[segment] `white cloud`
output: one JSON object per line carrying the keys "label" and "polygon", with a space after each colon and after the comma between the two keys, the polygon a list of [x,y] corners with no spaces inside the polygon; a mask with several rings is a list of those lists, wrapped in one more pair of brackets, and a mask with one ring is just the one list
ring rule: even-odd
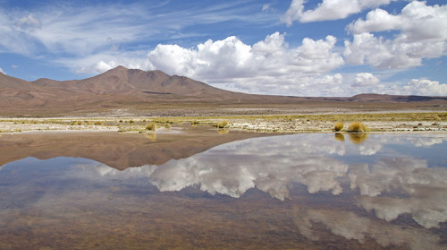
{"label": "white cloud", "polygon": [[262,11],[267,12],[267,11],[271,11],[272,9],[271,5],[269,4],[264,4],[262,8]]}
{"label": "white cloud", "polygon": [[281,17],[281,21],[285,22],[288,26],[291,26],[292,25],[294,20],[298,20],[302,15],[304,8],[304,0],[293,0],[289,8],[285,14],[285,15]]}
{"label": "white cloud", "polygon": [[292,74],[298,78],[307,75],[314,75],[328,72],[344,64],[343,58],[337,53],[333,51],[336,40],[333,36],[329,36],[324,40],[313,40],[309,38],[303,39],[301,46],[289,50],[287,45],[284,40],[284,34],[277,33],[267,36],[265,40],[257,43],[252,46],[245,44],[236,37],[229,37],[223,40],[214,41],[209,40],[202,44],[197,45],[197,49],[189,49],[180,47],[176,45],[158,45],[153,51],[149,52],[147,59],[151,69],[159,69],[174,74],[186,75],[198,79],[203,79],[215,81],[220,80],[251,78],[262,76],[277,76],[285,74]]}
{"label": "white cloud", "polygon": [[308,22],[321,21],[343,19],[353,14],[358,13],[365,9],[374,8],[383,5],[387,5],[393,1],[400,1],[398,0],[359,0],[355,1],[349,0],[323,0],[316,8],[312,10],[308,10],[304,11],[306,0],[293,0],[286,14],[280,19],[288,25],[292,25],[293,21],[298,20],[301,22]]}
{"label": "white cloud", "polygon": [[0,73],[5,74],[7,74],[2,70],[4,69],[0,68]]}
{"label": "white cloud", "polygon": [[[345,50],[344,55],[347,62],[356,65],[369,64],[380,69],[404,69],[422,65],[422,59],[427,58],[437,58],[447,54],[447,24],[445,21],[447,17],[447,5],[441,6],[427,6],[425,2],[413,1],[405,7],[400,15],[392,15],[381,9],[372,11],[367,15],[366,20],[359,19],[348,26],[348,30],[354,33],[353,41],[345,41]],[[391,30],[396,30],[400,32],[393,40],[375,36],[372,32],[390,31]]]}
{"label": "white cloud", "polygon": [[285,35],[277,32],[252,45],[246,44],[236,37],[232,36],[222,40],[209,40],[198,45],[194,48],[185,48],[178,45],[159,44],[143,58],[141,50],[135,54],[128,53],[110,52],[84,58],[74,63],[71,59],[63,62],[79,72],[102,72],[119,65],[147,70],[161,70],[169,74],[183,75],[198,80],[229,89],[254,93],[313,95],[319,96],[321,92],[330,95],[330,90],[343,93],[339,87],[343,78],[342,74],[324,75],[343,65],[344,61],[340,53],[335,52],[336,37],[328,36],[323,40],[315,40],[308,38],[304,38],[301,45],[291,49],[285,41]]}
{"label": "white cloud", "polygon": [[375,32],[395,30],[402,31],[398,39],[408,42],[426,40],[431,40],[444,41],[447,37],[447,24],[445,20],[447,17],[447,5],[439,6],[440,5],[428,6],[425,2],[413,1],[402,9],[401,14],[397,15],[390,14],[386,11],[381,9],[377,9],[368,13],[365,20],[360,19],[352,23],[348,26],[348,30],[356,34],[371,32]]}
{"label": "white cloud", "polygon": [[117,67],[118,65],[113,61],[111,61],[107,63],[103,61],[99,61],[95,66],[95,70],[99,72],[104,72],[113,68]]}
{"label": "white cloud", "polygon": [[147,69],[148,67],[144,65],[147,52],[145,51],[134,51],[130,52],[116,51],[111,51],[95,54],[77,59],[66,58],[64,59],[59,59],[55,62],[73,70],[74,72],[82,74],[95,74],[102,73],[119,65],[129,68],[138,69]]}
{"label": "white cloud", "polygon": [[358,34],[368,32],[376,32],[380,31],[395,30],[399,28],[397,27],[402,27],[404,21],[398,16],[391,15],[386,11],[381,9],[377,9],[368,13],[365,20],[360,19],[352,23],[347,27],[349,31],[353,32],[354,34]]}
{"label": "white cloud", "polygon": [[247,23],[268,24],[275,20],[275,15],[264,12],[259,14],[247,15],[253,9],[252,5],[244,5],[240,2],[212,4],[201,8],[186,8],[165,7],[166,2],[157,5],[141,3],[133,3],[124,5],[116,3],[112,4],[92,4],[79,6],[66,4],[59,4],[55,6],[47,5],[37,10],[19,11],[13,11],[0,8],[0,50],[35,57],[38,50],[40,55],[44,53],[61,54],[81,57],[115,48],[119,48],[121,44],[133,46],[144,42],[146,46],[149,41],[167,39],[174,39],[178,37],[202,37],[204,34],[181,32],[184,28],[193,26],[197,24],[204,25],[213,24],[221,22],[239,20]]}
{"label": "white cloud", "polygon": [[365,72],[361,73],[358,73],[356,76],[355,80],[355,84],[352,85],[352,87],[360,87],[375,86],[380,83],[380,79],[379,79],[372,74],[370,73]]}
{"label": "white cloud", "polygon": [[405,85],[394,85],[388,86],[383,84],[376,87],[375,90],[376,93],[388,94],[405,95],[409,95],[432,96],[447,96],[447,84],[444,84],[437,81],[433,81],[425,79],[413,79]]}

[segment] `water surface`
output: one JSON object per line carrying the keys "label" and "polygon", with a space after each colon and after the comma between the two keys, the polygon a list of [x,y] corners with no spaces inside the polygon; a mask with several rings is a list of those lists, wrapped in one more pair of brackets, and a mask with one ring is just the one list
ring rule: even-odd
{"label": "water surface", "polygon": [[[368,135],[326,134],[300,134],[248,139],[230,142],[185,154],[185,158],[176,156],[159,162],[151,160],[166,149],[160,149],[162,143],[147,141],[148,149],[144,158],[138,153],[139,161],[150,159],[145,163],[138,166],[120,168],[107,166],[101,158],[68,157],[62,153],[42,160],[20,151],[23,158],[6,163],[0,169],[0,249],[408,249],[447,249],[447,136],[442,134],[372,134]],[[128,159],[135,155],[133,150],[114,150],[115,157]],[[39,145],[41,152],[51,142]],[[103,154],[109,161],[111,155]]]}

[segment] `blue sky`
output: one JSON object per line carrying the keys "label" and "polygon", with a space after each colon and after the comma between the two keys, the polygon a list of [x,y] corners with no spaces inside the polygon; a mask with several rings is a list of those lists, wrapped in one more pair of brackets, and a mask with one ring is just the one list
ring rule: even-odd
{"label": "blue sky", "polygon": [[161,70],[169,74],[184,75],[220,88],[251,93],[305,96],[350,96],[361,93],[436,95],[447,96],[447,3],[441,0],[425,1],[391,0],[253,0],[223,1],[211,0],[189,1],[180,0],[160,1],[127,1],[85,0],[60,1],[0,0],[0,71],[11,76],[31,81],[41,78],[60,80],[83,79],[106,71],[119,65],[146,70]]}

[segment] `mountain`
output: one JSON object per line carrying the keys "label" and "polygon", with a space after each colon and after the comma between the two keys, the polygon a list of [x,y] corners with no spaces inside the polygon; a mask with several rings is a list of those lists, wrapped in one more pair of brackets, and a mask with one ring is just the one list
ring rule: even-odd
{"label": "mountain", "polygon": [[118,110],[128,110],[132,113],[143,110],[147,112],[157,109],[162,109],[170,105],[176,108],[190,106],[198,107],[202,109],[212,106],[244,105],[249,107],[259,105],[270,108],[275,105],[291,105],[294,111],[297,107],[328,107],[343,106],[348,103],[376,103],[380,102],[393,103],[405,103],[412,102],[416,103],[429,102],[433,106],[444,107],[447,103],[447,97],[396,96],[388,95],[363,94],[348,98],[324,98],[294,97],[248,94],[223,90],[189,78],[175,75],[171,76],[159,70],[151,71],[145,71],[137,69],[129,69],[119,66],[102,74],[84,80],[59,81],[43,78],[30,82],[2,74],[0,74],[0,116],[28,116],[79,115],[105,113],[113,114]]}
{"label": "mountain", "polygon": [[394,95],[380,94],[359,94],[349,98],[350,101],[359,102],[424,102],[426,101],[447,100],[447,97],[435,96],[436,97],[422,96],[411,95],[405,96]]}
{"label": "mountain", "polygon": [[120,66],[97,76],[83,80],[65,81],[59,82],[47,79],[38,79],[31,84],[41,88],[50,89],[53,91],[69,92],[73,94],[84,95],[94,95],[98,96],[105,95],[128,95],[137,96],[141,98],[157,95],[183,97],[193,96],[199,98],[211,100],[209,95],[213,96],[221,96],[225,99],[236,93],[215,88],[204,83],[192,80],[186,77],[178,76],[170,76],[160,71],[144,71],[136,69],[127,69]]}

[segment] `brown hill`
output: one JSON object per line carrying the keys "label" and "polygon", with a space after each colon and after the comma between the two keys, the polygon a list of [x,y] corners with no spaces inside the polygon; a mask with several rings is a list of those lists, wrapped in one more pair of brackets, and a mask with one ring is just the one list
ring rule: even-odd
{"label": "brown hill", "polygon": [[[0,116],[26,116],[83,115],[91,113],[100,114],[105,113],[112,114],[117,110],[128,110],[132,113],[142,113],[137,111],[145,111],[163,108],[168,104],[175,108],[194,105],[205,109],[211,106],[220,106],[236,105],[253,108],[270,107],[277,105],[292,105],[294,111],[298,105],[304,109],[325,107],[336,108],[357,107],[359,103],[372,104],[371,109],[380,109],[384,106],[377,106],[377,103],[417,103],[415,107],[421,103],[428,103],[432,107],[443,108],[447,103],[447,97],[394,96],[388,95],[363,94],[348,98],[312,98],[246,94],[219,89],[202,82],[196,81],[186,77],[174,75],[170,76],[160,71],[144,71],[136,69],[129,69],[119,66],[104,73],[84,80],[58,81],[44,78],[31,82],[0,74]],[[393,108],[399,107],[393,104]]]}
{"label": "brown hill", "polygon": [[433,101],[440,100],[447,101],[447,97],[443,97],[437,96],[433,97],[425,96],[418,96],[414,95],[404,96],[395,95],[379,94],[359,94],[349,98],[350,101],[365,102],[416,102]]}

